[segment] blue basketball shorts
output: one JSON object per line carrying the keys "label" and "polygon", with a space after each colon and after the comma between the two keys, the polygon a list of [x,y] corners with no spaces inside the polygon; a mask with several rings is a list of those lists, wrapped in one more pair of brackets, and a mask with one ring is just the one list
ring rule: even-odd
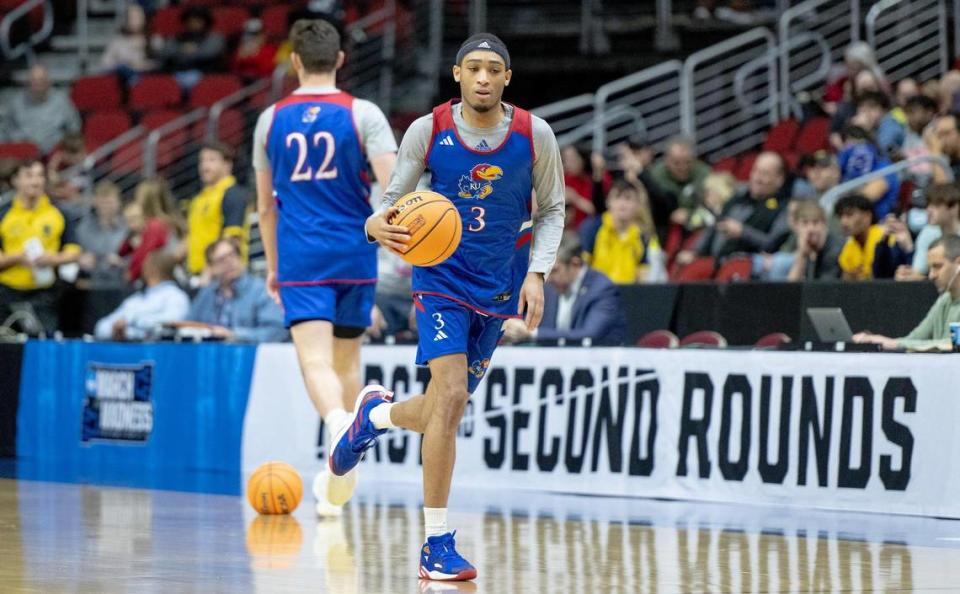
{"label": "blue basketball shorts", "polygon": [[364,284],[334,284],[312,285],[280,286],[280,295],[284,310],[285,324],[287,328],[299,322],[318,320],[330,321],[336,327],[366,329],[371,323],[371,313],[375,299],[375,282]]}
{"label": "blue basketball shorts", "polygon": [[482,314],[468,307],[446,298],[430,295],[418,295],[414,299],[419,337],[416,364],[425,365],[431,360],[442,356],[462,353],[466,354],[468,369],[468,391],[472,394],[483,377],[490,363],[491,358],[500,338],[503,319]]}

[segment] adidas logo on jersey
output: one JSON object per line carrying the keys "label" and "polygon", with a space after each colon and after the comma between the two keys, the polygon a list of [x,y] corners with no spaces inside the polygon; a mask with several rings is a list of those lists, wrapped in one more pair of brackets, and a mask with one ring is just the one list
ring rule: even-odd
{"label": "adidas logo on jersey", "polygon": [[476,145],[475,149],[481,151],[487,151],[491,150],[491,146],[487,143],[485,139],[482,139],[480,143]]}
{"label": "adidas logo on jersey", "polygon": [[438,330],[433,340],[436,341],[440,341],[448,338],[448,335],[442,330]]}
{"label": "adidas logo on jersey", "polygon": [[477,46],[479,48],[490,49],[490,47],[491,47],[487,41],[484,41]]}
{"label": "adidas logo on jersey", "polygon": [[453,140],[450,136],[446,136],[438,143],[442,146],[454,146],[454,144]]}

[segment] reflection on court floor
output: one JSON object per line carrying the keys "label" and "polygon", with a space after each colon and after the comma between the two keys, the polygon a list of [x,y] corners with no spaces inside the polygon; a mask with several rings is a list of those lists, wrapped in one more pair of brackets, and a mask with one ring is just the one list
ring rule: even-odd
{"label": "reflection on court floor", "polygon": [[960,581],[960,522],[908,517],[801,511],[785,508],[712,505],[492,491],[455,492],[450,524],[458,529],[458,547],[477,565],[481,577],[474,583],[449,585],[416,580],[416,559],[422,527],[418,494],[406,487],[365,483],[341,521],[316,521],[305,504],[292,516],[257,517],[240,497],[5,480],[0,483],[0,523],[5,537],[0,541],[0,592],[327,592],[343,594],[442,592],[536,593],[557,592],[650,593],[713,592],[956,591]]}

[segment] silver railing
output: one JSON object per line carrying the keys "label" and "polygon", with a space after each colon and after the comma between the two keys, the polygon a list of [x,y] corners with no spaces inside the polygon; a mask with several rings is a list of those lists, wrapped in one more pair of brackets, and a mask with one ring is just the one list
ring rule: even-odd
{"label": "silver railing", "polygon": [[115,170],[139,170],[141,166],[139,151],[123,150],[142,142],[146,129],[138,125],[128,130],[93,150],[89,152],[82,162],[58,174],[65,179],[77,176],[82,176],[90,178],[94,184],[108,178],[116,182],[121,191],[124,195],[132,189],[136,180],[131,177],[126,178],[116,175]]}
{"label": "silver railing", "polygon": [[827,212],[832,212],[834,205],[839,198],[860,188],[866,184],[893,174],[898,174],[903,171],[910,169],[919,164],[928,163],[941,166],[945,172],[948,183],[953,182],[954,178],[949,162],[945,157],[941,156],[926,155],[913,158],[895,163],[840,184],[824,193],[819,202]]}
{"label": "silver railing", "polygon": [[592,123],[594,116],[594,94],[587,93],[551,103],[531,110],[534,115],[542,118],[549,123],[558,139],[581,127],[586,126],[592,130]]}
{"label": "silver railing", "polygon": [[593,151],[602,152],[608,147],[626,139],[635,133],[643,137],[646,143],[658,146],[669,137],[680,133],[682,121],[681,106],[676,99],[681,89],[683,64],[675,59],[643,70],[603,85],[595,93],[594,104]]}
{"label": "silver railing", "polygon": [[[6,60],[14,60],[26,55],[28,62],[32,65],[35,59],[33,47],[47,39],[53,30],[54,17],[52,3],[48,0],[27,0],[8,13],[0,21],[0,50]],[[29,18],[29,13],[41,6],[43,10],[43,21],[39,30],[31,33],[28,38],[14,47],[11,37],[13,25],[22,18]]]}
{"label": "silver railing", "polygon": [[382,8],[367,15],[348,25],[345,32],[346,62],[339,74],[338,84],[353,94],[374,101],[386,112],[390,111],[393,76],[393,66],[396,47],[396,18],[397,14],[395,0],[386,0]]}
{"label": "silver railing", "polygon": [[881,0],[870,8],[865,20],[867,41],[875,50],[879,64],[891,81],[896,81],[909,77],[924,81],[946,71],[948,60],[946,8],[943,0]]}
{"label": "silver railing", "polygon": [[176,196],[175,188],[181,185],[178,181],[188,176],[188,172],[196,167],[196,154],[199,150],[199,144],[192,138],[195,124],[207,117],[208,109],[201,107],[187,113],[149,132],[144,144],[143,161],[143,176],[149,178],[160,174],[167,179]]}
{"label": "silver railing", "polygon": [[[766,28],[759,27],[691,55],[683,65],[681,87],[681,115],[682,131],[696,143],[697,151],[701,158],[713,160],[735,154],[760,144],[768,126],[776,120],[775,103],[770,97],[776,95],[775,67],[769,59],[764,60],[764,67],[755,69],[738,87],[737,73],[746,66],[752,67],[757,58],[768,56],[775,43],[773,34]],[[749,101],[750,109],[744,109],[743,100]]]}
{"label": "silver railing", "polygon": [[[778,38],[780,42],[779,69],[779,87],[782,98],[793,97],[798,91],[811,91],[821,86],[829,73],[829,68],[823,69],[822,49],[825,44],[830,49],[830,64],[842,61],[845,48],[851,43],[860,39],[860,0],[808,0],[785,10],[778,21]],[[791,115],[792,107],[789,101],[780,101],[780,116],[785,118]],[[805,43],[793,43],[789,41],[805,33]]]}

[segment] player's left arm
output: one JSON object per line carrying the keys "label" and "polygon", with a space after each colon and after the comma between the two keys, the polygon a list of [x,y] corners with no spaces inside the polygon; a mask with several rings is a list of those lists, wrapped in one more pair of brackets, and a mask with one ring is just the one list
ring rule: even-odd
{"label": "player's left arm", "polygon": [[255,169],[256,197],[259,228],[267,266],[267,277],[266,281],[268,294],[277,304],[281,305],[277,280],[277,253],[276,234],[277,214],[272,181],[272,169],[266,151],[266,144],[268,132],[273,116],[273,108],[268,108],[261,115],[257,123],[253,143],[253,165]]}
{"label": "player's left arm", "polygon": [[397,158],[397,144],[394,134],[386,117],[380,109],[374,103],[361,99],[356,99],[354,109],[355,123],[359,132],[365,153],[368,157],[375,178],[382,192],[386,189],[394,170]]}
{"label": "player's left arm", "polygon": [[518,313],[523,315],[528,330],[533,331],[540,323],[543,312],[543,289],[544,277],[553,268],[564,225],[564,181],[559,148],[553,132],[547,123],[539,118],[533,117],[533,135],[535,155],[533,167],[533,184],[538,207],[538,214],[533,227],[532,257],[525,280],[521,289]]}

